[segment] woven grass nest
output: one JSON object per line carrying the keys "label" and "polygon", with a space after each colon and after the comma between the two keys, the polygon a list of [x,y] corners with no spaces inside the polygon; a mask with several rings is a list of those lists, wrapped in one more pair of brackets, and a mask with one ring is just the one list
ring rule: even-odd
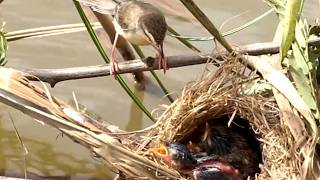
{"label": "woven grass nest", "polygon": [[[255,174],[250,177],[252,179],[305,179],[316,178],[312,168],[313,158],[305,159],[298,150],[301,145],[296,143],[286,124],[282,121],[280,112],[272,93],[263,93],[264,95],[258,93],[252,94],[248,94],[247,88],[250,83],[257,80],[258,76],[253,73],[249,74],[244,66],[234,58],[229,58],[228,62],[223,64],[214,74],[210,74],[198,81],[189,83],[183,90],[180,97],[173,103],[169,106],[165,107],[164,113],[159,117],[159,121],[149,131],[146,139],[152,139],[152,143],[148,144],[154,147],[164,143],[179,142],[187,143],[192,139],[203,136],[203,130],[206,126],[224,125],[225,127],[238,126],[244,130],[245,136],[253,147],[259,157],[261,158]],[[314,152],[314,147],[305,144],[304,148],[310,148],[310,152]],[[307,133],[304,140],[311,140]],[[166,164],[161,161],[156,162],[160,164]],[[188,178],[182,176],[179,178]]]}
{"label": "woven grass nest", "polygon": [[[309,130],[307,121],[300,117],[298,113],[295,114],[303,128],[299,131],[303,136],[297,141],[297,137],[283,117],[270,88],[264,84],[252,86],[253,82],[262,81],[256,73],[248,71],[245,66],[240,63],[237,58],[230,56],[225,61],[214,73],[205,74],[200,80],[187,84],[178,99],[168,106],[166,106],[155,124],[140,131],[132,132],[126,132],[105,121],[97,120],[77,111],[62,101],[50,95],[47,90],[35,86],[24,77],[23,73],[10,69],[2,68],[0,100],[5,103],[12,106],[37,119],[58,129],[76,142],[92,150],[97,156],[105,160],[119,176],[120,179],[192,179],[192,175],[185,173],[169,164],[155,152],[151,150],[164,144],[180,143],[189,148],[197,147],[191,150],[199,149],[196,145],[204,139],[216,134],[231,137],[231,142],[221,148],[241,147],[239,151],[230,150],[234,156],[215,156],[215,160],[225,161],[238,169],[245,180],[249,175],[251,179],[317,179],[319,174],[319,163],[315,145],[318,140],[316,136]],[[252,158],[253,166],[246,168]],[[258,93],[252,90],[259,89]],[[222,137],[219,141],[225,142]],[[216,150],[221,151],[218,147]]]}

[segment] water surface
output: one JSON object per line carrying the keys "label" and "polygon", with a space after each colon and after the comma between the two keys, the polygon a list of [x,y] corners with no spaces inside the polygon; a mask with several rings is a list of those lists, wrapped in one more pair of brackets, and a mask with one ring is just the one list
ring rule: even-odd
{"label": "water surface", "polygon": [[[27,158],[29,175],[51,177],[51,179],[108,179],[108,173],[104,165],[90,156],[89,151],[65,137],[58,136],[59,132],[50,127],[42,125],[34,121],[29,117],[15,110],[4,105],[0,105],[1,110],[0,127],[0,175],[18,176],[23,174],[23,154],[22,149],[16,137],[8,113],[12,115],[18,130],[29,151]],[[50,68],[59,68],[103,64],[102,60],[86,32],[34,39],[29,39],[16,41],[9,44],[8,59],[8,66],[15,67]],[[138,110],[131,100],[112,77],[101,77],[99,78],[59,82],[54,89],[50,89],[54,95],[71,103],[72,91],[76,94],[79,102],[95,112],[104,119],[124,129],[131,130],[140,129],[151,124],[150,120]],[[6,21],[5,31],[11,31],[45,26],[49,26],[81,22],[71,0],[5,0],[0,6],[0,21]],[[229,21],[222,29],[226,31],[241,25],[270,9],[266,4],[258,0],[237,1],[231,0],[198,0],[199,5],[218,27],[227,20],[240,14],[242,15]],[[277,19],[275,15],[270,15],[254,25],[227,38],[234,45],[239,45],[271,41],[277,24]],[[186,83],[197,79],[204,70],[204,65],[170,69],[164,77],[162,71],[157,72],[169,90],[177,95]],[[155,86],[149,73],[145,73],[150,81],[147,85],[145,92],[134,90],[141,98],[149,110],[158,108],[159,104],[168,104],[161,91]],[[168,23],[182,34],[192,36],[209,36],[206,31],[201,30],[201,26],[187,22],[173,16],[168,16]],[[165,55],[173,55],[191,53],[191,51],[184,47],[172,38],[168,37],[165,43]],[[306,5],[305,16],[310,20],[319,15],[318,7],[315,0]],[[211,52],[214,46],[213,42],[198,42],[194,44],[204,52]],[[132,86],[132,77],[124,76],[128,83]],[[149,48],[145,48],[149,56],[154,54]]]}

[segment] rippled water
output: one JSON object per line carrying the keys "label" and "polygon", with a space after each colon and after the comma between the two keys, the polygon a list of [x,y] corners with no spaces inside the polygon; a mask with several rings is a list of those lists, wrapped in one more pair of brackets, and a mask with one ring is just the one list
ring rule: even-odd
{"label": "rippled water", "polygon": [[[0,127],[0,175],[8,175],[17,176],[23,174],[23,153],[16,137],[8,113],[12,115],[19,132],[29,151],[27,158],[29,175],[66,179],[108,179],[108,173],[103,165],[92,157],[87,150],[65,138],[58,137],[59,132],[50,127],[44,126],[34,121],[29,117],[4,105],[0,105],[1,110]],[[8,60],[8,67],[58,68],[102,64],[102,60],[86,32],[36,39],[28,39],[9,43]],[[95,112],[104,119],[119,126],[124,129],[130,130],[139,129],[151,124],[150,120],[140,112],[131,100],[112,77],[101,77],[99,78],[61,82],[50,92],[70,103],[72,92],[76,94],[79,102]],[[0,21],[6,21],[5,31],[10,31],[31,28],[81,22],[71,0],[5,0],[0,6]],[[215,24],[219,26],[230,19],[222,29],[226,31],[243,24],[270,9],[261,0],[236,1],[232,0],[197,0],[200,6]],[[261,21],[242,31],[227,38],[232,44],[237,45],[271,41],[277,24],[276,15],[270,15]],[[157,73],[170,91],[177,95],[186,82],[196,80],[204,69],[203,65],[171,69],[164,75],[161,70]],[[159,104],[168,103],[159,89],[154,83],[149,73],[146,73],[150,80],[146,87],[146,92],[135,90],[150,110],[157,108]],[[208,36],[207,32],[199,30],[201,26],[187,22],[168,14],[168,23],[182,34],[192,36]],[[172,38],[168,37],[165,43],[165,55],[171,55],[192,53]],[[310,0],[305,7],[305,16],[310,20],[319,15],[317,0]],[[210,52],[213,47],[213,42],[198,42],[194,44],[204,52]],[[133,84],[130,76],[125,76],[129,84]],[[150,48],[146,48],[148,55],[153,55],[153,51],[149,52]],[[240,14],[241,16],[231,19]]]}

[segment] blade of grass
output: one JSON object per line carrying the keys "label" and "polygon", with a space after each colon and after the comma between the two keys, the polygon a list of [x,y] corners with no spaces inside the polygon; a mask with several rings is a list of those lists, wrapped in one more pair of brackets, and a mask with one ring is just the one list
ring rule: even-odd
{"label": "blade of grass", "polygon": [[[222,33],[222,37],[223,35],[224,37],[235,33],[240,31],[252,25],[262,19],[268,15],[270,15],[274,10],[275,9],[271,9],[256,18],[240,26],[230,30],[224,33]],[[169,30],[170,31],[169,35],[176,38],[180,40],[193,41],[209,41],[214,40],[214,37],[197,37],[185,36],[177,35],[173,33]]]}
{"label": "blade of grass", "polygon": [[180,34],[173,29],[172,27],[168,26],[168,31],[170,32],[169,35],[174,37],[180,41],[180,42],[192,50],[196,52],[202,52],[199,49],[194,46],[184,38],[181,38]]}
{"label": "blade of grass", "polygon": [[24,171],[24,178],[26,179],[28,178],[27,173],[27,155],[29,154],[28,150],[23,141],[20,135],[16,126],[12,117],[11,113],[8,113],[9,117],[9,119],[10,119],[16,135],[20,144],[22,149],[23,149],[24,163],[23,161]]}
{"label": "blade of grass", "polygon": [[240,31],[250,26],[267,16],[271,14],[274,10],[275,9],[270,9],[259,16],[248,22],[238,27],[226,32],[222,34],[224,37],[235,33]]}
{"label": "blade of grass", "polygon": [[5,60],[6,56],[6,53],[8,48],[7,43],[7,41],[3,32],[2,31],[1,29],[0,31],[0,66],[4,66],[7,62],[6,58]]}
{"label": "blade of grass", "polygon": [[193,0],[180,0],[184,5],[198,20],[207,30],[213,36],[217,39],[220,43],[228,52],[232,52],[233,50],[231,46],[222,35],[219,31],[209,19],[201,10],[195,3]]}
{"label": "blade of grass", "polygon": [[[99,41],[94,31],[91,26],[89,21],[86,16],[82,8],[81,7],[80,3],[75,0],[73,0],[74,3],[77,10],[78,10],[79,14],[87,29],[89,34],[97,48],[97,49],[106,63],[108,64],[110,61],[107,55]],[[138,97],[136,97],[124,80],[120,75],[116,75],[115,78],[120,84],[122,87],[131,98],[142,111],[154,122],[156,121],[152,116],[151,114],[144,105]]]}
{"label": "blade of grass", "polygon": [[[27,29],[9,32],[5,33],[5,36],[8,42],[27,38],[36,38],[50,36],[58,35],[62,34],[73,33],[82,31],[86,31],[86,29],[82,22],[81,24],[77,23],[79,24],[70,24],[54,26],[43,27]],[[101,27],[100,23],[95,22],[97,23],[91,23],[93,28],[94,29],[102,28]]]}
{"label": "blade of grass", "polygon": [[[168,98],[171,103],[175,102],[174,101],[174,100],[170,94],[169,93],[169,92],[159,78],[156,73],[152,70],[150,71],[152,75],[153,76],[160,87],[165,94],[167,98]],[[139,56],[141,58],[145,58],[145,56],[141,49],[140,50],[139,46],[132,44],[133,47]]]}

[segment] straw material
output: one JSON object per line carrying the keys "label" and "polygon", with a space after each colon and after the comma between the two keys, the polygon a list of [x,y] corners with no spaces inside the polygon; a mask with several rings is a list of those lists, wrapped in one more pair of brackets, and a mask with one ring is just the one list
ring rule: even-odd
{"label": "straw material", "polygon": [[[317,139],[307,130],[302,131],[304,141],[296,141],[290,130],[281,117],[281,111],[278,107],[270,89],[265,89],[264,93],[253,93],[252,82],[256,82],[260,77],[249,71],[234,57],[230,55],[214,74],[210,73],[200,80],[190,83],[183,89],[180,97],[173,103],[166,108],[156,124],[138,132],[125,132],[112,125],[100,120],[96,120],[80,113],[51,95],[46,88],[40,88],[35,86],[25,78],[22,73],[15,70],[3,68],[0,69],[0,101],[18,109],[34,118],[58,129],[76,142],[88,148],[101,158],[117,173],[126,178],[167,179],[183,179],[188,178],[180,174],[174,169],[166,164],[153,153],[149,149],[165,142],[186,142],[195,135],[198,129],[210,122],[221,121],[222,117],[227,117],[229,125],[236,122],[240,118],[246,120],[254,132],[251,138],[255,139],[259,142],[262,156],[262,162],[260,166],[261,172],[253,178],[260,179],[316,179],[318,175],[318,169],[314,143]],[[307,123],[297,113],[293,116],[301,119],[301,123],[307,127]],[[251,90],[247,91],[250,84]]]}
{"label": "straw material", "polygon": [[[155,144],[166,142],[187,142],[195,130],[208,121],[219,121],[219,118],[225,116],[229,117],[229,125],[236,116],[247,120],[256,134],[255,138],[260,142],[263,163],[261,165],[261,173],[256,175],[256,179],[304,179],[304,174],[303,163],[308,164],[314,164],[308,159],[304,159],[299,152],[299,147],[309,148],[309,152],[314,152],[314,147],[308,143],[314,140],[305,133],[305,138],[306,142],[303,146],[297,143],[287,127],[281,119],[280,111],[270,91],[269,96],[256,94],[246,95],[246,85],[255,80],[252,76],[246,76],[245,67],[234,58],[228,58],[227,63],[220,67],[218,71],[199,81],[188,84],[183,90],[180,98],[168,107],[159,119],[157,127],[150,135],[154,135],[156,139]],[[311,174],[305,179],[316,178],[316,174]],[[309,169],[312,173],[316,173]]]}

